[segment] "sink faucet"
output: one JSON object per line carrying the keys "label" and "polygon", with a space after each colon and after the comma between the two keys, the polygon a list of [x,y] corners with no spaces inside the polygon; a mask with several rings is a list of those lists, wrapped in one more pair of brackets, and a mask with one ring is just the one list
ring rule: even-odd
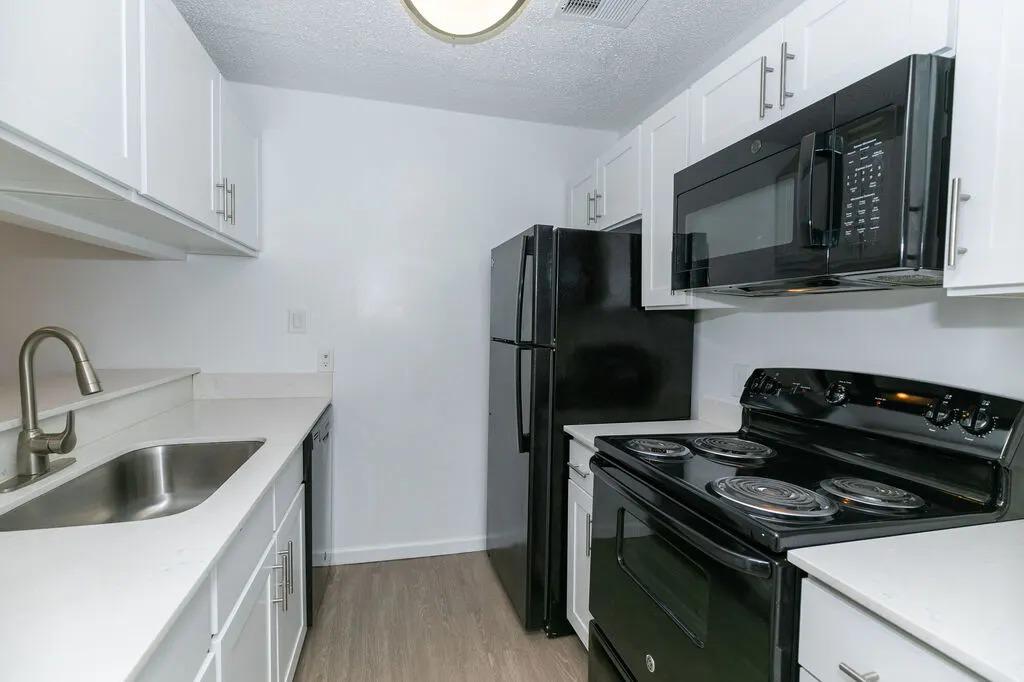
{"label": "sink faucet", "polygon": [[[81,342],[71,331],[58,327],[43,327],[29,335],[22,346],[19,359],[20,396],[23,428],[18,437],[17,450],[18,487],[51,472],[50,454],[68,454],[76,444],[74,412],[68,411],[65,429],[59,433],[46,433],[39,427],[34,380],[34,360],[35,352],[40,343],[47,338],[56,338],[65,344],[73,357],[77,382],[82,395],[91,395],[103,391],[100,382]],[[61,468],[75,461],[69,458],[61,461]],[[4,491],[5,485],[0,483],[0,492]]]}

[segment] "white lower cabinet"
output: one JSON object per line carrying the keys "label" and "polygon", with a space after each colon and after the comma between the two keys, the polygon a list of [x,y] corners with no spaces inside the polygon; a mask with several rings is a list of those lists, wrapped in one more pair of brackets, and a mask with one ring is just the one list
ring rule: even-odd
{"label": "white lower cabinet", "polygon": [[297,448],[274,483],[252,509],[204,583],[170,628],[139,676],[145,682],[288,682],[294,675],[306,631],[305,608],[305,488],[301,481],[302,450]]}
{"label": "white lower cabinet", "polygon": [[568,480],[568,526],[567,583],[567,618],[585,646],[589,646],[589,625],[591,618],[589,608],[591,536],[592,526],[593,502],[592,496],[588,494],[572,480]]}
{"label": "white lower cabinet", "polygon": [[291,679],[297,664],[305,633],[304,599],[305,593],[304,555],[304,485],[300,487],[277,533],[276,552],[279,560],[284,566],[284,577],[282,593],[286,593],[286,599],[276,613],[277,648],[278,654],[277,679],[281,681]]}
{"label": "white lower cabinet", "polygon": [[220,676],[221,682],[272,682],[276,681],[275,611],[277,607],[275,600],[281,598],[281,569],[276,568],[276,544],[272,540],[266,547],[259,564],[228,623],[218,639],[217,648],[221,672]]}
{"label": "white lower cabinet", "polygon": [[812,579],[808,578],[802,581],[799,651],[799,663],[806,673],[802,673],[801,680],[814,680],[822,682],[850,682],[854,680],[926,680],[930,682],[964,682],[982,679],[896,627],[870,613]]}

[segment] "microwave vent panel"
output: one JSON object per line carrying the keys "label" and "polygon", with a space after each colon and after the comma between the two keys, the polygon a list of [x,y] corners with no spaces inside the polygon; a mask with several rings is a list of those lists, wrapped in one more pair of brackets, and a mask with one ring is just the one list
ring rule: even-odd
{"label": "microwave vent panel", "polygon": [[648,0],[558,0],[554,16],[558,18],[621,28],[627,27],[636,17]]}

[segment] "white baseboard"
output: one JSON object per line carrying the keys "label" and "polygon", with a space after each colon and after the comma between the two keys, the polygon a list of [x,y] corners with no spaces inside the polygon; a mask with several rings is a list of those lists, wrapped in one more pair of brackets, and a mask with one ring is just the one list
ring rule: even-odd
{"label": "white baseboard", "polygon": [[370,546],[360,546],[333,550],[330,554],[330,565],[354,564],[416,558],[482,551],[486,549],[486,536],[428,542]]}

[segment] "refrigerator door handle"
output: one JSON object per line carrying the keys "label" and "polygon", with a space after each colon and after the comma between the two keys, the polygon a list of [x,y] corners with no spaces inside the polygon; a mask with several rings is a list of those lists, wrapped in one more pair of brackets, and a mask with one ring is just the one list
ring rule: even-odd
{"label": "refrigerator door handle", "polygon": [[530,432],[524,432],[524,424],[522,400],[523,396],[522,391],[522,352],[531,350],[527,348],[518,347],[514,350],[516,354],[515,363],[516,378],[515,382],[516,390],[515,394],[516,410],[517,432],[518,445],[520,453],[525,453],[530,451]]}
{"label": "refrigerator door handle", "polygon": [[526,271],[526,262],[529,248],[529,236],[523,235],[521,243],[518,282],[518,289],[517,293],[515,343],[519,344],[523,343],[522,334],[522,326],[524,299],[524,294]]}

